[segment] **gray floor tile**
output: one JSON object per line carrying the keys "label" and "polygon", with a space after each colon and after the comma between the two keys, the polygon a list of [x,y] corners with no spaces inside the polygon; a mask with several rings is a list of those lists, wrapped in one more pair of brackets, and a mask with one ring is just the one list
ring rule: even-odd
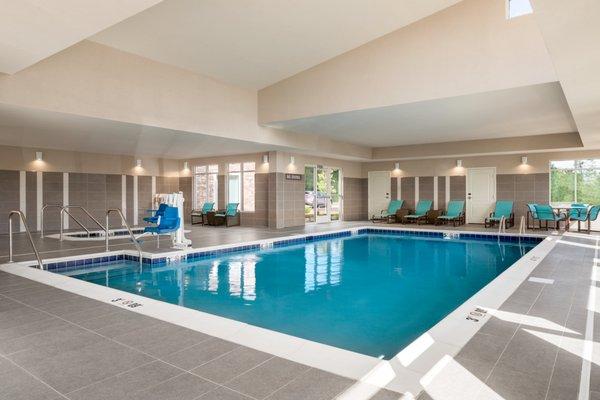
{"label": "gray floor tile", "polygon": [[[401,394],[391,391],[385,389],[381,389],[368,400],[402,400],[402,394]],[[423,400],[427,400],[427,397],[425,397],[422,399],[419,396],[419,400]],[[425,392],[425,396],[427,396],[427,395]]]}
{"label": "gray floor tile", "polygon": [[492,373],[486,384],[500,396],[505,399],[510,400],[544,400],[548,386],[548,381],[541,381],[534,376],[517,371],[503,370],[495,370]]}
{"label": "gray floor tile", "polygon": [[52,318],[52,316],[40,311],[34,309],[29,307],[15,307],[10,310],[4,311],[0,313],[0,327],[6,329],[16,327],[22,325],[40,321]]}
{"label": "gray floor tile", "polygon": [[165,381],[181,374],[181,370],[159,361],[155,361],[150,363],[113,377],[68,394],[68,397],[73,400],[111,400],[124,399],[138,392]]}
{"label": "gray floor tile", "polygon": [[137,330],[114,337],[114,340],[127,345],[156,357],[161,358],[169,355],[209,339],[212,338],[205,334],[174,325],[162,322],[147,330]]}
{"label": "gray floor tile", "polygon": [[49,358],[39,359],[35,353],[30,353],[28,359],[23,359],[22,353],[17,353],[14,357],[19,363],[26,364],[25,368],[30,372],[62,393],[67,393],[152,361],[151,357],[109,341],[105,340],[98,343],[72,351],[67,351]]}
{"label": "gray floor tile", "polygon": [[253,399],[242,394],[221,386],[201,396],[198,400],[253,400]]}
{"label": "gray floor tile", "polygon": [[239,347],[237,344],[217,338],[213,338],[191,347],[172,354],[164,358],[165,361],[169,363],[177,366],[182,369],[189,370],[213,360]]}
{"label": "gray floor tile", "polygon": [[552,370],[558,349],[556,346],[521,329],[519,329],[513,339],[509,342],[508,346],[502,355],[496,367],[498,369],[503,369],[531,374],[535,374],[539,380],[544,380],[549,381]]}
{"label": "gray floor tile", "polygon": [[134,394],[129,398],[132,400],[193,400],[214,389],[216,385],[197,376],[188,373],[184,373],[171,379]]}
{"label": "gray floor tile", "polygon": [[589,400],[600,400],[600,392],[596,391],[590,391],[589,398]]}
{"label": "gray floor tile", "polygon": [[488,361],[474,360],[467,358],[462,357],[460,354],[455,357],[455,361],[458,363],[473,375],[480,380],[484,381],[488,378],[494,367],[495,362]]}
{"label": "gray floor tile", "polygon": [[61,300],[43,304],[36,307],[58,317],[68,316],[68,315],[91,310],[105,305],[104,303],[91,299],[79,296],[72,298],[68,298]]}
{"label": "gray floor tile", "polygon": [[310,369],[268,397],[269,400],[302,400],[306,399],[317,400],[329,400],[338,395],[351,386],[354,382],[353,380],[336,375],[323,371],[315,369]]}
{"label": "gray floor tile", "polygon": [[258,399],[262,399],[268,396],[284,386],[308,370],[308,366],[276,357],[239,376],[226,384],[226,386],[237,391]]}
{"label": "gray floor tile", "polygon": [[77,311],[70,313],[61,314],[61,318],[77,324],[106,315],[109,315],[120,309],[115,306],[108,304],[101,303],[96,307],[89,308],[82,311]]}
{"label": "gray floor tile", "polygon": [[[122,321],[118,322],[110,323],[102,327],[92,329],[98,333],[107,337],[112,338],[129,333],[145,331],[152,329],[156,326],[163,323],[162,321],[152,318],[140,315],[132,312],[129,312],[123,316]],[[85,321],[87,322],[92,323],[92,321]]]}
{"label": "gray floor tile", "polygon": [[48,316],[48,318],[43,318],[40,320],[4,329],[5,328],[0,329],[0,342],[19,338],[25,336],[53,329],[67,325],[68,323],[60,319],[54,317]]}
{"label": "gray floor tile", "polygon": [[44,384],[16,366],[9,369],[3,369],[4,373],[0,374],[0,399],[7,400],[51,400],[56,399],[59,395],[56,391]]}
{"label": "gray floor tile", "polygon": [[504,338],[508,339],[512,337],[520,324],[507,321],[491,316],[489,320],[483,325],[479,331],[479,333],[491,335],[504,339]]}
{"label": "gray floor tile", "polygon": [[191,371],[193,373],[218,383],[224,383],[268,360],[273,357],[272,355],[245,347],[239,347],[231,352],[210,362],[196,368]]}
{"label": "gray floor tile", "polygon": [[461,350],[458,355],[462,358],[469,359],[486,363],[495,363],[499,358],[511,338],[510,336],[502,337],[480,333],[476,333],[473,337]]}

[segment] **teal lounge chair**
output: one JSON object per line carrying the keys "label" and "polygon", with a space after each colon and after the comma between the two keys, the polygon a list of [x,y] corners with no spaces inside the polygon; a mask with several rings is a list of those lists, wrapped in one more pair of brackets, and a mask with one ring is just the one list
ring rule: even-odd
{"label": "teal lounge chair", "polygon": [[422,221],[426,221],[428,212],[431,210],[432,204],[432,200],[420,200],[417,205],[414,214],[411,214],[404,216],[403,221],[404,223],[411,222],[419,223]]}
{"label": "teal lounge chair", "polygon": [[226,209],[218,211],[214,215],[214,225],[224,225],[227,227],[231,226],[240,225],[240,214],[238,210],[239,203],[228,203]]}
{"label": "teal lounge chair", "polygon": [[454,226],[461,225],[465,223],[465,219],[464,208],[465,202],[463,201],[453,200],[448,203],[447,210],[444,215],[439,216],[436,220],[436,225],[439,223],[443,224],[447,224],[448,222],[452,222]]}
{"label": "teal lounge chair", "polygon": [[[191,213],[191,225],[198,224],[198,223],[203,225],[207,223],[206,218],[207,214],[212,211],[213,211],[215,202],[205,202],[202,207],[201,210],[192,210]],[[200,222],[194,222],[194,217],[199,218],[200,218]]]}
{"label": "teal lounge chair", "polygon": [[485,219],[484,223],[485,227],[492,227],[496,224],[499,224],[503,216],[505,220],[505,224],[507,228],[514,226],[513,201],[500,200],[496,202],[495,211],[491,213],[489,217]]}
{"label": "teal lounge chair", "polygon": [[[535,208],[536,203],[528,203],[527,205],[528,211],[527,209],[526,221],[526,225],[527,229],[535,229],[535,222],[537,219],[537,214]],[[530,223],[531,220],[531,225]]]}
{"label": "teal lounge chair", "polygon": [[539,222],[540,230],[542,227],[542,221],[546,221],[545,229],[548,230],[548,222],[554,222],[557,230],[560,229],[560,221],[565,222],[565,229],[568,230],[568,220],[567,215],[563,214],[557,214],[554,210],[550,205],[544,205],[536,204],[535,207],[536,212]]}
{"label": "teal lounge chair", "polygon": [[575,215],[572,208],[569,217],[569,221],[577,221],[578,225],[578,231],[581,232],[581,222],[587,222],[587,233],[589,234],[591,230],[591,222],[596,220],[600,212],[600,205],[595,205],[588,209],[587,208],[585,213],[577,212]]}
{"label": "teal lounge chair", "polygon": [[372,216],[372,222],[375,222],[387,220],[389,223],[391,219],[395,219],[397,211],[402,208],[404,201],[402,200],[390,200],[387,210],[382,210],[379,217]]}

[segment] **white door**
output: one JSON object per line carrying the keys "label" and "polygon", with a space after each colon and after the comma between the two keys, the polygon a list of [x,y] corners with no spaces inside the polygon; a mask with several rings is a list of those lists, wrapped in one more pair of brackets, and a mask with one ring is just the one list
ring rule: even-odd
{"label": "white door", "polygon": [[386,210],[389,204],[391,188],[391,173],[388,171],[373,171],[368,173],[368,203],[369,217],[374,215],[379,216],[382,210]]}
{"label": "white door", "polygon": [[496,170],[493,166],[489,168],[467,168],[467,179],[466,186],[467,192],[466,208],[467,223],[483,223],[485,218],[487,217],[493,208],[496,198]]}

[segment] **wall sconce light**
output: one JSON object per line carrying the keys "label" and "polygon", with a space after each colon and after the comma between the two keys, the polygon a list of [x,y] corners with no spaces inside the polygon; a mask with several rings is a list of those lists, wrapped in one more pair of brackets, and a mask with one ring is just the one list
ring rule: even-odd
{"label": "wall sconce light", "polygon": [[268,154],[264,154],[262,157],[262,160],[263,164],[268,164],[269,162],[269,158]]}
{"label": "wall sconce light", "polygon": [[528,157],[526,156],[522,156],[521,159],[521,164],[526,165],[528,164]]}
{"label": "wall sconce light", "polygon": [[294,156],[290,156],[290,164],[293,164],[291,165],[295,164],[295,158]]}
{"label": "wall sconce light", "polygon": [[460,159],[456,160],[456,167],[460,167],[458,168],[462,167],[462,161],[463,160]]}
{"label": "wall sconce light", "polygon": [[136,166],[137,168],[141,168],[142,166],[142,161],[141,159],[137,159],[136,162]]}
{"label": "wall sconce light", "polygon": [[38,161],[43,161],[43,153],[41,151],[37,151],[35,154],[35,160]]}
{"label": "wall sconce light", "polygon": [[396,170],[400,170],[400,164],[399,162],[395,162],[394,169]]}
{"label": "wall sconce light", "polygon": [[188,171],[189,169],[189,163],[188,161],[184,161],[183,169],[184,171]]}

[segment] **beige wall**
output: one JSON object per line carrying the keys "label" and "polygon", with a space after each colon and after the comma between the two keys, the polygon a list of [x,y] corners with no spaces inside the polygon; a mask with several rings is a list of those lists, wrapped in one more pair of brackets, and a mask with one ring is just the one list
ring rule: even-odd
{"label": "beige wall", "polygon": [[265,123],[340,112],[414,102],[555,81],[556,75],[542,37],[532,16],[525,16],[511,20],[505,18],[505,0],[465,0],[451,7],[282,81],[259,91],[259,123]]}
{"label": "beige wall", "polygon": [[[174,160],[146,157],[139,157],[92,153],[86,153],[56,150],[26,148],[6,146],[0,146],[0,170],[7,170],[43,171],[50,172],[74,172],[108,174],[149,175],[160,176],[178,176],[178,162]],[[35,151],[43,151],[43,161],[35,161]],[[142,160],[142,167],[138,169],[135,165],[138,158]]]}
{"label": "beige wall", "polygon": [[[362,163],[362,176],[366,178],[369,171],[392,171],[392,176],[426,176],[465,175],[466,168],[477,167],[497,167],[497,174],[522,174],[549,173],[549,161],[554,160],[562,160],[592,158],[600,158],[600,150],[593,150],[589,151],[572,151],[540,153],[506,155],[494,156],[462,157],[462,168],[456,167],[456,158],[441,158],[400,161],[400,171],[394,171],[394,161]],[[528,165],[521,165],[521,155],[528,156]]]}

